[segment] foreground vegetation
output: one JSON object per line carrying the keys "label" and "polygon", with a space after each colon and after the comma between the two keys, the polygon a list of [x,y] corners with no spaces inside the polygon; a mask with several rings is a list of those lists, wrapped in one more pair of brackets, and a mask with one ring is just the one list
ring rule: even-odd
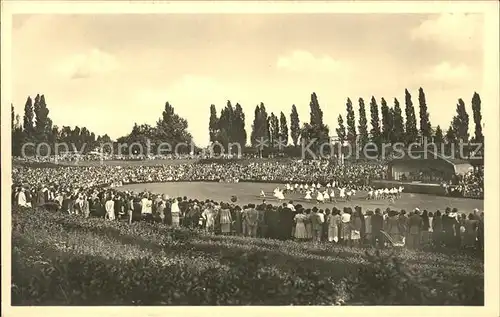
{"label": "foreground vegetation", "polygon": [[234,237],[215,236],[183,229],[172,229],[160,224],[109,222],[95,218],[87,219],[55,213],[12,210],[12,305],[343,305],[392,305],[484,305],[484,268],[482,258],[472,254],[400,251],[384,250],[380,252],[321,244]]}

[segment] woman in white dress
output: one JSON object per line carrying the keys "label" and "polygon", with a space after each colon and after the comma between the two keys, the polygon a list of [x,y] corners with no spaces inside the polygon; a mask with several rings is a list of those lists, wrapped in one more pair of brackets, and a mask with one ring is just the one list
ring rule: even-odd
{"label": "woman in white dress", "polygon": [[345,197],[345,188],[341,188],[340,190],[339,197],[342,199],[346,198]]}
{"label": "woman in white dress", "polygon": [[180,210],[179,203],[178,199],[174,199],[174,200],[171,206],[172,224],[173,227],[179,227],[180,223]]}
{"label": "woman in white dress", "polygon": [[335,196],[335,189],[332,187],[330,191],[330,202],[335,202],[335,203],[337,202]]}
{"label": "woman in white dress", "polygon": [[303,209],[302,212],[295,215],[294,220],[296,223],[294,235],[295,238],[299,240],[305,240],[307,237],[305,225],[305,221],[307,217]]}
{"label": "woman in white dress", "polygon": [[324,198],[321,192],[319,190],[316,197],[317,202],[320,203],[324,203]]}
{"label": "woman in white dress", "polygon": [[329,201],[330,199],[330,197],[327,190],[326,189],[323,193],[323,197],[324,201]]}
{"label": "woman in white dress", "polygon": [[352,193],[352,192],[353,191],[349,190],[347,191],[346,192],[346,201],[351,201]]}
{"label": "woman in white dress", "polygon": [[339,229],[341,222],[341,217],[339,212],[340,211],[335,208],[334,208],[331,215],[329,215],[327,219],[328,227],[328,241],[338,243],[339,241]]}
{"label": "woman in white dress", "polygon": [[275,188],[273,192],[273,196],[277,198],[279,190],[279,188]]}
{"label": "woman in white dress", "polygon": [[306,194],[305,199],[307,200],[311,200],[312,199],[311,194],[312,193],[308,190],[307,192],[306,190]]}
{"label": "woman in white dress", "polygon": [[114,206],[114,200],[110,197],[108,197],[108,199],[105,204],[106,215],[105,216],[106,219],[113,220],[115,219]]}
{"label": "woman in white dress", "polygon": [[278,191],[276,195],[276,196],[279,200],[283,200],[285,199],[283,191]]}
{"label": "woman in white dress", "polygon": [[371,188],[368,192],[366,199],[367,200],[372,200],[373,198],[373,191]]}
{"label": "woman in white dress", "polygon": [[22,187],[18,193],[17,198],[17,202],[19,206],[24,207],[28,207],[27,202],[26,196],[25,193],[25,188]]}

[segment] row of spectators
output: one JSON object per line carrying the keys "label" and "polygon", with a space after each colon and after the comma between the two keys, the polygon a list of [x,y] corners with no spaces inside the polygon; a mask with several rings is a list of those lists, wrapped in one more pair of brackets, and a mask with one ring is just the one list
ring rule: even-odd
{"label": "row of spectators", "polygon": [[370,163],[347,165],[338,165],[328,161],[316,161],[264,162],[245,164],[233,163],[221,164],[217,163],[203,164],[192,164],[137,166],[111,166],[107,165],[93,166],[60,166],[52,168],[37,168],[25,166],[14,167],[12,175],[14,183],[20,185],[27,184],[31,189],[38,190],[58,186],[60,192],[70,193],[76,189],[92,187],[103,184],[118,184],[179,181],[224,181],[229,180],[286,183],[320,183],[325,184],[334,180],[338,187],[345,187],[358,190],[366,189],[372,180],[386,177],[386,166],[382,164]]}
{"label": "row of spectators", "polygon": [[320,209],[316,207],[308,209],[291,201],[278,206],[263,203],[258,205],[250,204],[241,207],[234,203],[216,202],[212,200],[200,201],[183,197],[171,198],[167,196],[149,193],[120,192],[113,189],[96,188],[80,189],[70,194],[44,189],[36,191],[29,198],[27,189],[13,190],[12,201],[30,212],[43,208],[84,217],[101,217],[110,221],[126,221],[130,223],[137,221],[162,222],[168,225],[202,229],[215,234],[230,234],[286,240],[293,239],[306,241],[308,240],[355,245],[371,245],[381,247],[391,244],[405,244],[409,248],[419,248],[426,245],[451,248],[484,248],[484,213],[475,210],[467,216],[456,209],[446,208],[443,214],[439,210],[434,213],[416,209],[408,213],[404,210],[398,211],[387,208],[384,212],[379,209],[363,211],[359,206],[352,210],[348,208],[340,209]]}

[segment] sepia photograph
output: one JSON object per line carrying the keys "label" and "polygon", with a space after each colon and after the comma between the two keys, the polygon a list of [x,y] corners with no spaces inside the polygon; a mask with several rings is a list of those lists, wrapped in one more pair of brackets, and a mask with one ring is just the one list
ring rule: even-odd
{"label": "sepia photograph", "polygon": [[449,4],[410,3],[343,3],[227,2],[171,3],[67,2],[3,1],[2,12],[2,302],[13,308],[47,306],[336,306],[455,306],[459,315],[491,305],[476,316],[498,316],[498,142],[498,2]]}

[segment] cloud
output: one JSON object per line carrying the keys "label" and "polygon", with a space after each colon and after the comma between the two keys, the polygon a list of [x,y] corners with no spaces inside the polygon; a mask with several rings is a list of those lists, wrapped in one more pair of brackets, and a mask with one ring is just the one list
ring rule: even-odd
{"label": "cloud", "polygon": [[471,72],[468,66],[464,64],[453,65],[447,62],[443,62],[430,68],[422,75],[426,79],[444,82],[453,82],[462,81],[467,79],[471,76]]}
{"label": "cloud", "polygon": [[87,78],[110,73],[118,69],[119,64],[115,56],[98,49],[93,49],[87,52],[73,55],[65,59],[56,67],[56,71],[60,74],[71,79],[76,79]]}
{"label": "cloud", "polygon": [[332,72],[338,70],[340,66],[340,62],[335,60],[329,56],[325,55],[321,56],[315,56],[311,53],[306,51],[300,50],[295,50],[291,54],[279,57],[276,65],[278,69],[282,69],[293,72]]}
{"label": "cloud", "polygon": [[481,14],[450,13],[446,14],[442,14],[424,21],[417,27],[411,30],[411,38],[414,40],[433,41],[443,45],[453,46],[454,49],[467,50],[474,50],[480,48],[482,40],[483,27],[482,29],[483,18]]}

